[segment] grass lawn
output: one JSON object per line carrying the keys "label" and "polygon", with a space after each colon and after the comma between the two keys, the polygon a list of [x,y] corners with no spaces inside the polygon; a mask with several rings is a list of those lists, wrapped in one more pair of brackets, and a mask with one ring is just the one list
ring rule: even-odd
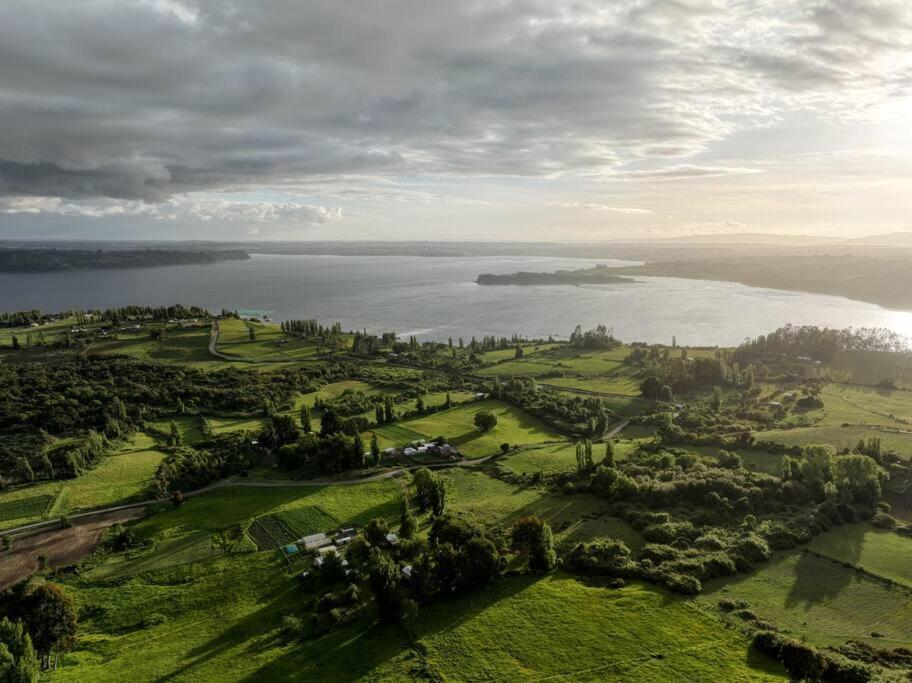
{"label": "grass lawn", "polygon": [[[485,364],[498,362],[515,358],[515,347],[503,348],[481,354],[480,359]],[[524,354],[524,358],[547,351],[554,348],[559,348],[560,345],[544,343],[539,345],[533,344],[522,344]]]}
{"label": "grass lawn", "polygon": [[[281,616],[298,608],[303,598],[278,555],[274,552],[231,554],[109,583],[74,580],[68,587],[82,613],[78,649],[64,657],[61,668],[54,674],[55,680],[71,681],[178,680],[211,681],[242,680],[356,680],[364,677],[389,680],[406,678],[409,664],[401,650],[402,636],[397,627],[378,627],[370,620],[353,622],[315,641],[285,640],[280,633]],[[151,615],[159,615],[156,625],[143,621]]]}
{"label": "grass lawn", "polygon": [[448,506],[450,510],[468,516],[483,524],[496,525],[500,524],[508,525],[528,510],[546,495],[542,489],[531,487],[519,487],[489,476],[481,472],[457,468],[439,472],[448,483]]}
{"label": "grass lawn", "polygon": [[491,680],[508,681],[553,679],[571,681],[736,681],[786,680],[779,664],[748,651],[748,638],[731,630],[660,589],[636,583],[616,591],[588,587],[561,572],[541,579],[523,577],[503,581],[486,590],[457,600],[443,601],[421,610],[418,631],[432,669],[445,680]]}
{"label": "grass lawn", "polygon": [[62,503],[58,503],[57,511],[67,513],[112,505],[133,500],[141,500],[151,497],[150,489],[156,469],[165,456],[162,452],[154,450],[143,450],[120,453],[103,457],[97,466],[76,479],[66,482],[62,494]]}
{"label": "grass lawn", "polygon": [[207,418],[212,429],[212,433],[217,434],[241,431],[253,431],[260,432],[267,422],[267,418],[262,417],[219,418],[214,417]]}
{"label": "grass lawn", "polygon": [[[428,438],[443,435],[467,457],[477,457],[489,455],[499,452],[500,444],[522,445],[559,440],[563,438],[536,418],[513,406],[496,400],[486,400],[455,407],[448,410],[402,422],[400,426]],[[482,410],[490,411],[497,417],[498,425],[486,434],[478,431],[473,422],[475,414]]]}
{"label": "grass lawn", "polygon": [[168,328],[163,338],[156,340],[151,339],[150,330],[162,327],[158,325],[149,325],[136,332],[117,332],[118,339],[114,340],[95,342],[90,349],[89,355],[127,355],[146,360],[156,360],[166,362],[208,362],[214,358],[207,352],[211,327],[207,324],[192,327]]}
{"label": "grass lawn", "polygon": [[[324,532],[327,520],[333,520],[332,526],[349,523],[365,524],[374,517],[383,517],[392,522],[398,519],[402,490],[394,481],[383,481],[346,486],[283,487],[263,488],[226,487],[189,499],[177,510],[168,507],[136,524],[135,531],[140,539],[151,542],[153,547],[132,556],[119,555],[92,569],[87,575],[94,581],[110,581],[184,565],[216,555],[211,543],[211,533],[238,526],[245,529],[255,520],[274,515],[306,534],[314,525]],[[253,543],[247,540],[246,545],[253,549]]]}
{"label": "grass lawn", "polygon": [[883,448],[896,450],[903,458],[909,458],[912,453],[912,433],[899,433],[868,427],[852,426],[848,427],[830,426],[820,427],[803,427],[781,430],[771,430],[755,432],[754,436],[758,439],[768,440],[789,445],[830,444],[838,450],[845,448],[854,448],[860,440],[875,437],[880,438]]}
{"label": "grass lawn", "polygon": [[120,449],[101,458],[94,468],[77,478],[57,481],[42,481],[29,485],[6,490],[0,493],[0,528],[10,528],[89,509],[119,504],[150,497],[149,488],[158,465],[165,456],[162,452],[155,450],[153,438],[146,434],[137,432]]}
{"label": "grass lawn", "polygon": [[[518,474],[533,474],[540,471],[546,474],[575,471],[577,466],[575,443],[559,443],[524,449],[498,460],[499,464],[506,469]],[[594,444],[594,454],[600,452],[599,445]]]}
{"label": "grass lawn", "polygon": [[551,364],[547,362],[539,361],[537,356],[533,356],[531,360],[516,360],[503,362],[480,369],[477,374],[484,376],[525,376],[534,377],[556,371],[555,367]]}
{"label": "grass lawn", "polygon": [[852,524],[836,528],[815,538],[809,543],[809,547],[814,551],[841,562],[846,562],[872,573],[908,587],[912,589],[912,538],[906,537],[892,531],[876,528],[866,524]]}
{"label": "grass lawn", "polygon": [[[750,471],[780,476],[782,472],[782,455],[750,449],[729,449],[741,456],[743,466]],[[716,459],[721,448],[713,446],[686,446],[687,450]]]}
{"label": "grass lawn", "polygon": [[[762,619],[773,622],[784,634],[794,638],[806,637],[812,644],[825,646],[841,644],[852,638],[867,641],[879,647],[890,648],[909,645],[909,635],[912,631],[912,595],[906,589],[892,588],[861,574],[839,562],[797,549],[781,553],[749,574],[703,582],[705,591],[695,600],[712,608],[723,598],[746,601],[750,609]],[[883,636],[876,639],[870,635],[876,632]]]}
{"label": "grass lawn", "polygon": [[640,397],[640,380],[628,377],[601,378],[583,377],[560,377],[547,379],[545,383],[550,385],[575,389],[634,397]]}
{"label": "grass lawn", "polygon": [[[211,545],[211,532],[270,515],[307,533],[334,521],[363,523],[375,516],[396,519],[402,490],[392,481],[334,487],[226,488],[191,499],[178,509],[168,507],[136,524],[136,535],[150,544],[131,553],[100,559],[80,575],[62,578],[81,613],[80,636],[75,650],[65,656],[54,678],[66,681],[179,680],[409,680],[420,663],[397,627],[379,626],[370,614],[315,640],[289,641],[280,635],[281,616],[302,610],[302,594],[276,551],[256,552],[249,540],[227,554]],[[523,577],[499,582],[485,591],[422,608],[416,630],[430,669],[449,680],[522,680],[552,675],[574,680],[775,680],[781,673],[776,664],[748,652],[746,639],[658,588],[635,584],[619,590],[592,589],[560,573],[541,579]],[[464,512],[483,510],[485,518],[493,521],[492,510],[505,519],[537,509],[562,528],[561,522],[600,524],[602,533],[617,527],[618,520],[595,517],[604,502],[589,496],[550,497],[537,490],[518,490],[477,472],[446,472],[451,486],[451,508]]]}
{"label": "grass lawn", "polygon": [[147,423],[148,427],[159,442],[164,443],[170,434],[170,425],[172,421],[177,424],[183,443],[188,444],[203,440],[204,438],[201,428],[199,417],[191,415],[181,415],[170,418],[166,418]]}

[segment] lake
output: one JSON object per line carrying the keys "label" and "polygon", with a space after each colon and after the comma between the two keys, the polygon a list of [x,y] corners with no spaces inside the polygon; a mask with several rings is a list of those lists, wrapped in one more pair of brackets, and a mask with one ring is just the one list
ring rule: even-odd
{"label": "lake", "polygon": [[473,283],[478,274],[584,268],[600,263],[624,265],[619,261],[539,257],[473,257],[431,258],[404,256],[312,256],[254,255],[251,260],[193,266],[19,274],[0,273],[0,310],[38,309],[49,312],[79,308],[104,308],[130,304],[197,304],[212,310],[248,308],[273,311],[273,319],[315,318],[323,322],[341,321],[344,329],[392,330],[424,340],[491,335],[566,338],[578,323],[588,328],[603,322],[622,340],[670,343],[673,334],[681,345],[736,345],[749,336],[767,333],[786,323],[839,327],[887,327],[906,335],[912,334],[912,314],[838,297],[749,287],[733,283],[637,276],[637,283],[590,286],[481,286]]}

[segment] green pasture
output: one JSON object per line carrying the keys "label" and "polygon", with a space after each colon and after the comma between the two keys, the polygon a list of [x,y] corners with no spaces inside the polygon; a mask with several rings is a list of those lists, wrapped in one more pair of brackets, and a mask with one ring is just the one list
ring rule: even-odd
{"label": "green pasture", "polygon": [[255,417],[221,418],[211,417],[207,419],[212,429],[212,432],[217,435],[219,434],[242,431],[252,431],[257,432],[261,431],[268,421],[263,417]]}
{"label": "green pasture", "polygon": [[571,389],[579,389],[597,393],[616,394],[624,396],[639,397],[640,393],[639,387],[640,381],[635,378],[627,377],[559,377],[547,379],[544,383],[553,386]]}
{"label": "green pasture", "polygon": [[112,333],[117,339],[102,340],[92,343],[88,353],[93,356],[106,355],[126,355],[145,360],[182,363],[187,362],[203,363],[213,360],[208,350],[211,326],[207,325],[180,327],[164,326],[165,332],[162,338],[153,341],[150,335],[152,329],[161,329],[162,325],[146,325],[139,331],[119,332]]}
{"label": "green pasture", "polygon": [[170,418],[164,418],[147,423],[147,427],[150,431],[160,443],[166,442],[170,435],[170,426],[172,421],[176,423],[183,442],[189,444],[203,440],[204,438],[201,428],[200,420],[198,416],[190,415],[180,415]]}
{"label": "green pasture", "polygon": [[838,450],[845,448],[854,448],[860,440],[866,440],[872,437],[880,438],[884,449],[896,450],[901,456],[908,459],[912,453],[912,433],[899,432],[871,427],[851,426],[847,427],[831,426],[818,426],[776,430],[769,430],[754,432],[754,438],[790,445],[805,446],[815,444],[830,444]]}
{"label": "green pasture", "polygon": [[6,490],[0,493],[0,528],[10,528],[64,515],[96,508],[120,504],[151,497],[150,489],[154,475],[160,462],[165,457],[163,453],[154,449],[152,439],[147,435],[141,433],[135,435],[115,452],[102,456],[96,466],[75,479],[43,481]]}
{"label": "green pasture", "polygon": [[558,573],[539,579],[524,577],[502,581],[485,591],[431,605],[420,613],[418,635],[432,669],[444,680],[660,681],[669,680],[718,681],[753,681],[786,680],[779,664],[748,651],[747,637],[723,627],[718,621],[693,609],[661,589],[636,583],[615,591],[587,586],[564,574]]}
{"label": "green pasture", "polygon": [[[558,443],[522,449],[498,460],[499,465],[516,474],[532,474],[539,472],[546,474],[575,471],[577,466],[575,443]],[[593,450],[599,451],[605,447],[596,444]]]}
{"label": "green pasture", "polygon": [[[512,347],[485,352],[479,356],[482,363],[487,364],[494,363],[515,358],[515,347],[511,346]],[[550,344],[546,343],[540,344],[524,344],[522,346],[524,355],[524,359],[537,354],[540,354],[554,348],[559,348],[559,344]],[[449,354],[449,348],[445,351]]]}
{"label": "green pasture", "polygon": [[808,545],[812,550],[840,562],[846,562],[856,567],[861,567],[866,571],[912,589],[912,538],[901,535],[893,531],[875,528],[867,524],[852,524],[839,527],[814,538]]}
{"label": "green pasture", "polygon": [[[749,574],[705,581],[703,593],[695,600],[703,605],[714,607],[721,598],[747,602],[749,609],[761,619],[772,622],[783,634],[796,639],[805,638],[811,643],[821,646],[839,645],[850,639],[859,639],[881,647],[889,648],[909,645],[909,635],[912,631],[912,594],[905,588],[892,587],[854,570],[850,554],[840,562],[797,549],[779,554]],[[824,547],[831,547],[834,543],[823,541]]]}

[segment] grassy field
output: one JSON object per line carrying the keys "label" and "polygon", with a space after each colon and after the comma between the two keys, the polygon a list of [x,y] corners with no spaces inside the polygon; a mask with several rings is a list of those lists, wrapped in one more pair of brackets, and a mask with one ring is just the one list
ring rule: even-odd
{"label": "grassy field", "polygon": [[170,425],[172,421],[177,424],[183,443],[188,444],[203,440],[204,437],[202,431],[199,417],[191,415],[185,415],[162,419],[148,423],[148,428],[160,443],[165,443],[165,441],[170,434]]}
{"label": "grassy field", "polygon": [[617,590],[592,589],[561,573],[541,579],[519,578],[501,582],[485,592],[433,605],[421,613],[419,636],[431,667],[445,680],[491,680],[656,681],[663,680],[730,681],[785,680],[781,667],[765,658],[748,654],[746,638],[721,626],[717,621],[691,608],[657,588],[636,584]]}
{"label": "grassy field", "polygon": [[789,445],[830,444],[839,450],[845,448],[854,448],[860,440],[875,437],[880,438],[884,449],[893,449],[905,458],[909,458],[912,453],[912,433],[902,433],[867,427],[855,427],[823,426],[821,427],[803,427],[781,430],[770,430],[755,432],[754,435],[757,439],[768,440]]}
{"label": "grassy field", "polygon": [[580,389],[597,393],[616,394],[633,397],[639,397],[640,393],[639,388],[640,380],[628,377],[560,377],[548,379],[545,384],[572,389]]}
{"label": "grassy field", "polygon": [[165,362],[206,362],[214,359],[208,352],[210,327],[207,323],[202,325],[176,328],[167,327],[164,336],[157,340],[151,339],[150,333],[152,329],[160,329],[161,325],[147,325],[142,330],[115,333],[119,339],[95,342],[90,346],[89,355],[126,355],[145,360],[155,360]]}
{"label": "grassy field", "polygon": [[[256,323],[243,320],[227,319],[219,321],[219,332],[218,349],[221,353],[241,359],[257,361],[286,361],[305,360],[316,356],[322,351],[315,341],[297,339],[283,333],[279,325],[268,323]],[[255,340],[250,339],[250,329],[254,330]]]}
{"label": "grassy field", "polygon": [[10,528],[81,511],[144,499],[150,496],[150,485],[159,463],[165,457],[163,453],[153,448],[153,440],[147,434],[139,433],[134,435],[116,451],[101,458],[96,466],[76,479],[40,482],[7,490],[0,493],[0,528]]}
{"label": "grassy field", "polygon": [[841,562],[846,562],[894,582],[912,588],[912,538],[902,536],[892,531],[878,529],[866,524],[853,524],[836,528],[813,539],[808,546],[814,551]]}
{"label": "grassy field", "polygon": [[[533,474],[537,472],[542,472],[546,474],[575,471],[577,465],[575,443],[559,443],[524,449],[498,460],[499,464],[506,469],[517,474]],[[594,449],[599,449],[599,445],[595,445]]]}
{"label": "grassy field", "polygon": [[[559,440],[561,436],[532,416],[508,404],[494,400],[485,400],[464,405],[429,415],[404,421],[394,426],[425,438],[433,438],[442,434],[466,456],[475,457],[490,455],[498,452],[501,444],[521,445]],[[478,431],[473,422],[475,414],[481,410],[488,410],[497,416],[498,425],[486,434]],[[385,427],[377,430],[383,448],[402,445],[403,441],[395,439],[396,433],[385,432]]]}
{"label": "grassy field", "polygon": [[[794,638],[806,637],[810,643],[824,646],[841,644],[852,638],[867,641],[880,647],[908,646],[912,625],[912,595],[905,589],[891,587],[868,577],[839,562],[799,550],[779,554],[750,574],[704,582],[704,592],[696,601],[712,608],[723,598],[745,601],[756,615],[775,624],[784,634]],[[832,542],[822,542],[827,549],[833,546]]]}
{"label": "grassy field", "polygon": [[267,419],[263,417],[218,418],[207,418],[214,434],[219,434],[240,431],[260,431],[267,424]]}
{"label": "grassy field", "polygon": [[[485,364],[495,363],[515,358],[515,347],[494,350],[486,352],[480,355],[480,360]],[[542,344],[523,344],[524,359],[560,346],[559,345],[546,343]]]}
{"label": "grassy field", "polygon": [[98,465],[80,477],[65,484],[62,492],[63,502],[58,504],[58,511],[72,512],[111,505],[132,500],[141,500],[151,496],[150,488],[156,469],[165,456],[162,452],[154,450],[144,450],[119,453],[104,457]]}
{"label": "grassy field", "polygon": [[448,506],[454,512],[465,515],[481,523],[489,525],[507,525],[546,495],[542,489],[531,487],[519,487],[491,477],[481,472],[464,469],[452,469],[441,472],[448,485]]}

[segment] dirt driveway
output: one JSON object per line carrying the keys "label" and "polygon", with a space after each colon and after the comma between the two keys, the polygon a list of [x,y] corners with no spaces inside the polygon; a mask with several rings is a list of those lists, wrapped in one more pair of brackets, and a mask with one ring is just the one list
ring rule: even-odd
{"label": "dirt driveway", "polygon": [[92,552],[97,545],[105,529],[117,522],[125,522],[142,516],[145,511],[142,507],[115,511],[90,517],[83,521],[75,520],[71,527],[40,530],[32,533],[13,536],[13,545],[11,550],[7,551],[0,550],[0,590],[28,576],[38,569],[38,556],[45,555],[48,559],[48,564],[52,567],[60,567],[78,562]]}

